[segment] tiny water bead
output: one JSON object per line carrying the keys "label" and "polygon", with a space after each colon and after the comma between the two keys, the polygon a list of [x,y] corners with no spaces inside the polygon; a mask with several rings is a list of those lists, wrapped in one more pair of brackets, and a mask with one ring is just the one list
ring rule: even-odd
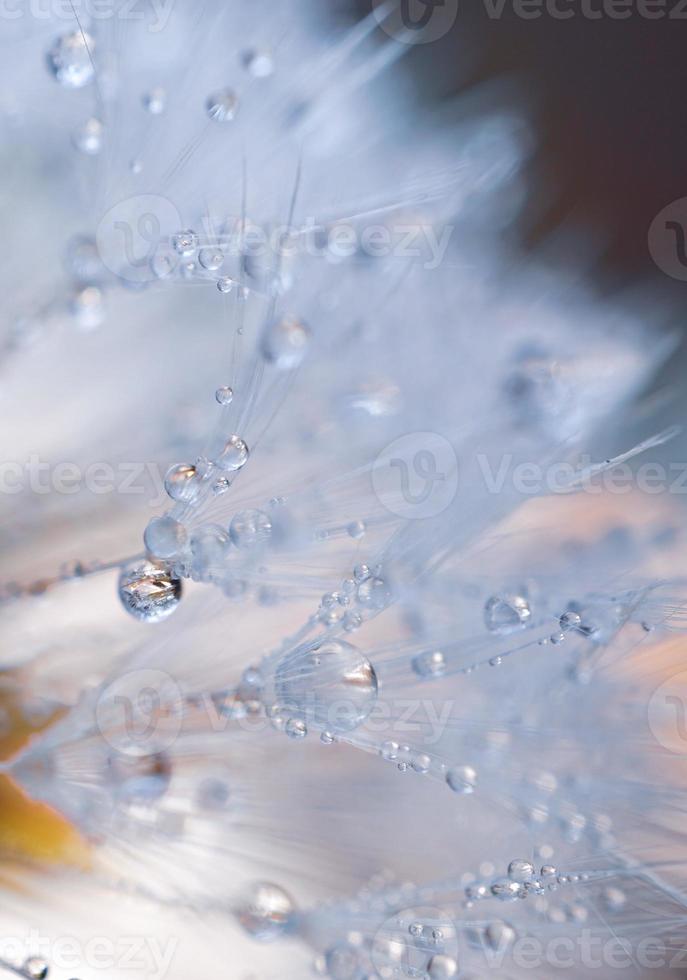
{"label": "tiny water bead", "polygon": [[215,398],[218,404],[222,406],[226,406],[232,403],[234,395],[232,387],[224,386],[217,389],[215,393]]}
{"label": "tiny water bead", "polygon": [[484,933],[486,941],[490,949],[497,951],[504,951],[514,943],[517,934],[513,926],[506,922],[496,921],[489,924]]}
{"label": "tiny water bead", "polygon": [[204,247],[199,251],[198,259],[201,266],[207,271],[214,272],[221,268],[224,261],[224,254],[219,248],[211,247]]}
{"label": "tiny water bead", "polygon": [[224,294],[229,294],[233,289],[236,283],[231,277],[225,276],[218,279],[216,284],[219,291]]}
{"label": "tiny water bead", "polygon": [[165,565],[147,560],[142,560],[130,564],[122,569],[119,579],[118,590],[120,599],[125,609],[135,618],[145,622],[157,622],[166,618],[174,612],[182,597],[182,581],[174,576]]}
{"label": "tiny water bead", "polygon": [[490,596],[485,605],[484,614],[485,624],[490,631],[502,635],[507,635],[523,628],[527,625],[531,617],[531,609],[528,601],[524,596],[516,594],[506,594]]}
{"label": "tiny water bead", "polygon": [[502,901],[513,901],[519,898],[523,890],[521,883],[507,879],[500,879],[492,884],[490,890],[492,895]]}
{"label": "tiny water bead", "polygon": [[65,88],[74,89],[82,88],[92,81],[95,73],[91,57],[95,49],[94,39],[88,34],[77,30],[58,37],[48,53],[48,65],[55,79]]}
{"label": "tiny water bead", "polygon": [[213,93],[206,100],[205,106],[208,117],[217,123],[226,123],[234,119],[238,109],[238,98],[234,91],[230,89],[224,89]]}
{"label": "tiny water bead", "polygon": [[268,514],[259,510],[246,510],[236,514],[232,520],[229,531],[231,539],[235,546],[242,550],[248,550],[268,543],[272,534],[272,523]]}
{"label": "tiny water bead", "polygon": [[348,524],[346,529],[349,537],[350,537],[354,540],[358,540],[364,537],[367,529],[365,523],[362,521],[355,521]]}
{"label": "tiny water bead", "polygon": [[227,441],[221,453],[215,461],[217,466],[222,470],[226,472],[234,472],[239,470],[245,465],[249,458],[250,452],[244,440],[239,436],[234,434]]}
{"label": "tiny water bead", "polygon": [[163,559],[177,558],[184,549],[187,541],[187,531],[184,525],[169,516],[151,518],[144,532],[144,541],[147,551],[156,558]]}
{"label": "tiny water bead", "polygon": [[275,678],[275,690],[278,703],[293,717],[313,723],[318,727],[334,733],[352,731],[368,717],[376,701],[378,689],[377,675],[368,659],[353,645],[343,640],[324,639],[298,647],[284,656],[277,667]]}
{"label": "tiny water bead", "polygon": [[450,980],[458,975],[458,963],[453,957],[443,954],[439,954],[432,957],[429,961],[427,968],[427,975],[430,980]]}
{"label": "tiny water bead", "polygon": [[259,79],[263,79],[271,76],[274,72],[274,61],[270,52],[262,50],[250,49],[243,52],[241,60],[244,67],[252,77]]}
{"label": "tiny water bead", "polygon": [[105,308],[103,292],[97,285],[86,285],[73,292],[70,301],[70,310],[73,315],[78,326],[85,330],[93,330],[102,324],[105,316]]}
{"label": "tiny water bead", "polygon": [[254,885],[244,900],[235,911],[236,918],[245,931],[255,939],[262,941],[271,941],[279,938],[290,930],[295,916],[295,904],[290,895],[278,885],[260,881]]}
{"label": "tiny water bead", "polygon": [[292,718],[286,722],[285,731],[288,737],[295,740],[299,740],[304,738],[307,736],[308,732],[305,722],[300,719]]}
{"label": "tiny water bead", "polygon": [[535,876],[535,870],[534,866],[530,861],[523,859],[515,859],[509,864],[508,871],[508,876],[511,880],[522,883],[530,881]]}
{"label": "tiny water bead", "polygon": [[172,245],[176,253],[184,258],[188,258],[194,255],[198,247],[199,241],[198,236],[193,230],[183,230],[176,233],[172,236]]}
{"label": "tiny water bead", "polygon": [[422,678],[439,677],[444,676],[446,665],[444,654],[440,651],[426,651],[414,657],[411,662],[412,669],[417,676]]}
{"label": "tiny water bead", "polygon": [[158,115],[164,112],[166,105],[166,92],[164,88],[160,87],[155,87],[144,94],[142,100],[143,106],[151,115]]}
{"label": "tiny water bead", "polygon": [[391,590],[383,578],[372,576],[359,583],[357,590],[357,599],[360,604],[372,610],[378,611],[383,609],[390,604],[393,597]]}
{"label": "tiny water bead", "polygon": [[168,470],[164,481],[165,491],[172,500],[184,502],[190,502],[194,500],[198,493],[200,482],[200,477],[194,464],[175,464]]}
{"label": "tiny water bead", "polygon": [[268,327],[263,336],[261,347],[263,356],[267,362],[273,364],[281,370],[292,370],[299,366],[305,356],[310,338],[310,332],[304,324],[294,317],[289,316],[275,321]]}
{"label": "tiny water bead", "polygon": [[[45,980],[48,976],[50,967],[46,961],[38,957],[31,957],[24,962],[21,969],[26,976],[32,980]],[[19,972],[12,968],[12,972]]]}
{"label": "tiny water bead", "polygon": [[449,787],[456,793],[462,795],[468,795],[473,793],[477,787],[478,777],[477,771],[471,765],[462,765],[451,768],[447,773],[446,780]]}
{"label": "tiny water bead", "polygon": [[73,138],[74,147],[80,152],[89,156],[95,156],[99,154],[102,148],[103,142],[103,134],[104,128],[102,123],[99,119],[92,117],[87,120],[74,131]]}

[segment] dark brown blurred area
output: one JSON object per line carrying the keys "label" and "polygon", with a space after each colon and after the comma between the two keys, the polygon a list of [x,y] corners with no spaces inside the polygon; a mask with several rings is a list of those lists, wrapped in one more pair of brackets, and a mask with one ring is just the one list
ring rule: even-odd
{"label": "dark brown blurred area", "polygon": [[[687,298],[687,283],[676,283],[656,270],[647,248],[647,231],[655,215],[670,201],[687,195],[687,133],[682,106],[687,85],[687,6],[678,19],[668,19],[668,11],[679,11],[679,0],[666,0],[664,18],[651,21],[640,15],[634,2],[628,19],[617,20],[605,15],[594,21],[583,15],[580,0],[558,3],[575,11],[572,18],[560,21],[546,12],[546,3],[537,19],[522,19],[509,1],[498,19],[490,18],[485,0],[461,0],[457,19],[449,34],[429,44],[414,46],[407,63],[414,72],[424,98],[435,101],[472,88],[481,82],[507,77],[531,113],[539,146],[531,168],[532,193],[520,228],[523,241],[529,245],[540,243],[550,231],[570,224],[595,230],[601,243],[594,272],[611,287],[629,279],[661,276],[672,293]],[[360,12],[370,10],[370,0],[357,0]],[[603,0],[594,0],[592,8],[600,9]]]}

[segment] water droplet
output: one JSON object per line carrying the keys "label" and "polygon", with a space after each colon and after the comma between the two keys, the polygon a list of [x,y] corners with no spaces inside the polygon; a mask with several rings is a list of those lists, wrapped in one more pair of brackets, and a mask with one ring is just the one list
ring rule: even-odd
{"label": "water droplet", "polygon": [[221,268],[224,261],[224,254],[219,248],[213,247],[205,247],[200,250],[198,258],[201,266],[206,270],[214,272]]}
{"label": "water droplet", "polygon": [[411,662],[412,668],[416,675],[423,678],[432,677],[441,677],[445,672],[446,664],[444,654],[438,651],[426,651],[417,655]]}
{"label": "water droplet", "polygon": [[206,112],[211,119],[219,123],[224,123],[233,120],[236,114],[238,107],[238,99],[235,93],[229,89],[223,89],[212,94],[208,97],[205,104]]}
{"label": "water droplet", "polygon": [[293,370],[302,362],[306,352],[310,336],[310,332],[306,326],[294,317],[286,317],[272,323],[263,336],[261,346],[262,354],[266,361],[283,370]]}
{"label": "water droplet", "polygon": [[527,599],[520,595],[507,594],[492,596],[486,603],[484,613],[485,624],[490,631],[502,635],[506,635],[525,627],[531,618],[531,610]]}
{"label": "water droplet", "polygon": [[24,962],[23,967],[24,973],[33,980],[46,980],[49,973],[49,966],[47,962],[37,957],[31,957]]}
{"label": "water droplet", "polygon": [[453,957],[443,954],[439,954],[432,957],[429,961],[427,968],[427,974],[430,980],[450,980],[458,975],[458,963]]}
{"label": "water droplet", "polygon": [[95,49],[94,39],[88,34],[79,30],[62,35],[57,38],[48,54],[48,65],[56,80],[66,88],[75,89],[83,87],[91,82],[95,74],[91,57]]}
{"label": "water droplet", "polygon": [[182,581],[173,576],[167,567],[161,564],[144,560],[135,562],[123,568],[120,574],[118,586],[119,596],[124,607],[133,617],[146,622],[158,622],[173,613],[179,604],[182,594]]}
{"label": "water droplet", "polygon": [[227,276],[228,277],[222,277],[218,279],[216,284],[218,289],[221,293],[226,294],[230,293],[236,284],[234,280]]}
{"label": "water droplet", "polygon": [[500,879],[492,884],[490,890],[492,895],[498,898],[502,901],[512,901],[520,897],[522,890],[522,884],[508,879]]}
{"label": "water droplet", "polygon": [[533,878],[535,871],[534,865],[530,861],[523,859],[516,859],[510,862],[508,869],[508,875],[511,880],[522,883],[529,881]]}
{"label": "water droplet", "polygon": [[488,945],[492,950],[503,952],[512,945],[516,938],[516,932],[512,925],[501,921],[496,921],[489,924],[485,931],[485,938]]}
{"label": "water droplet", "polygon": [[449,787],[455,792],[462,795],[467,795],[473,793],[477,785],[478,778],[476,770],[472,766],[466,765],[457,766],[449,770],[446,776],[446,781]]}
{"label": "water droplet", "polygon": [[603,896],[606,907],[612,911],[618,911],[623,908],[626,902],[626,895],[621,889],[614,886],[609,886],[604,889]]}
{"label": "water droplet", "polygon": [[195,466],[191,464],[176,464],[169,469],[164,480],[165,491],[171,499],[177,501],[190,502],[196,499],[200,485],[200,480]]}
{"label": "water droplet", "polygon": [[242,56],[242,62],[247,71],[255,78],[266,78],[272,75],[274,71],[274,62],[271,54],[267,51],[263,51],[251,49],[244,52]]}
{"label": "water droplet", "polygon": [[166,104],[166,92],[164,88],[160,87],[155,87],[143,95],[142,102],[145,109],[152,115],[159,115],[165,110]]}
{"label": "water droplet", "polygon": [[250,453],[245,441],[235,434],[228,439],[222,452],[215,462],[218,467],[224,471],[231,472],[240,470],[247,463]]}
{"label": "water droplet", "polygon": [[80,327],[85,330],[90,330],[100,326],[103,321],[105,312],[103,293],[99,287],[92,285],[88,285],[74,292],[71,299],[70,306],[71,311]]}
{"label": "water droplet", "polygon": [[239,907],[235,911],[236,918],[246,932],[254,938],[263,941],[271,941],[285,934],[290,929],[295,909],[294,901],[286,891],[275,884],[261,882],[254,885],[250,893]]}
{"label": "water droplet", "polygon": [[198,247],[199,241],[198,236],[194,231],[186,229],[175,233],[172,237],[172,245],[176,253],[187,259],[194,255]]}
{"label": "water droplet", "polygon": [[418,753],[412,760],[412,769],[419,774],[427,774],[431,767],[431,757],[423,753]]}
{"label": "water droplet", "polygon": [[86,155],[95,156],[101,152],[103,141],[103,134],[104,128],[102,123],[98,118],[90,118],[75,130],[73,136],[73,143],[75,148]]}
{"label": "water droplet", "polygon": [[301,646],[284,656],[278,666],[275,678],[275,685],[278,703],[287,706],[292,715],[311,721],[318,727],[333,732],[351,731],[363,722],[371,712],[377,697],[378,684],[375,670],[365,656],[353,645],[343,640],[325,639]]}
{"label": "water droplet", "polygon": [[383,743],[380,751],[383,758],[388,761],[396,761],[398,757],[399,747],[399,743],[392,740],[388,740]]}
{"label": "water droplet", "polygon": [[300,719],[295,718],[291,718],[286,722],[285,731],[288,737],[295,740],[304,739],[307,735],[308,731],[305,722]]}
{"label": "water droplet", "polygon": [[187,532],[184,525],[169,516],[151,518],[144,532],[144,541],[147,551],[156,558],[169,559],[177,557],[184,549],[187,539]]}
{"label": "water droplet", "polygon": [[562,631],[576,630],[580,628],[582,624],[582,619],[578,612],[572,610],[568,610],[560,617],[559,622]]}
{"label": "water droplet", "polygon": [[259,510],[246,510],[236,514],[231,523],[229,531],[232,540],[236,547],[242,550],[246,550],[267,544],[272,536],[272,523],[268,514]]}
{"label": "water droplet", "polygon": [[347,525],[347,532],[350,537],[355,540],[361,539],[366,534],[366,524],[362,521],[354,521]]}
{"label": "water droplet", "polygon": [[542,866],[540,871],[541,877],[546,878],[555,878],[557,875],[557,868],[552,865],[548,864]]}
{"label": "water droplet", "polygon": [[225,406],[230,404],[233,400],[233,388],[226,386],[224,386],[217,389],[215,393],[215,398],[218,404]]}

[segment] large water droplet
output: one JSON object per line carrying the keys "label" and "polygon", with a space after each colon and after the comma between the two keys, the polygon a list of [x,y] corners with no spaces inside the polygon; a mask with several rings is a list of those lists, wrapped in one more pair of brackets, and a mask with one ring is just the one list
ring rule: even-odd
{"label": "large water droplet", "polygon": [[366,657],[353,645],[343,640],[325,639],[301,646],[286,655],[279,664],[275,678],[276,697],[281,708],[290,714],[331,732],[351,731],[363,722],[371,712],[377,698],[378,682],[374,669]]}
{"label": "large water droplet", "polygon": [[165,489],[170,498],[176,501],[190,502],[196,498],[199,490],[200,480],[195,466],[191,464],[176,464],[169,469],[165,477],[164,483]]}
{"label": "large water droplet", "polygon": [[521,595],[511,594],[493,596],[487,601],[484,611],[485,624],[490,631],[502,635],[509,634],[525,627],[531,618],[531,610],[527,599]]}
{"label": "large water droplet", "polygon": [[227,441],[223,450],[215,462],[218,467],[225,471],[231,472],[240,470],[247,463],[250,453],[248,447],[244,441],[239,436],[234,434]]}
{"label": "large water droplet", "polygon": [[272,883],[260,882],[255,884],[244,900],[235,910],[236,917],[241,925],[253,938],[263,941],[270,941],[278,938],[288,931],[293,921],[295,906],[293,900],[285,890]]}
{"label": "large water droplet", "polygon": [[182,584],[180,579],[173,577],[165,565],[146,560],[135,562],[123,568],[120,574],[118,587],[120,599],[125,609],[134,617],[145,622],[157,622],[171,615],[177,607],[182,595]]}
{"label": "large water droplet", "polygon": [[144,541],[147,551],[156,558],[163,559],[169,559],[177,557],[183,550],[187,541],[187,531],[183,524],[168,515],[152,518],[149,522],[144,533]]}
{"label": "large water droplet", "polygon": [[56,80],[66,88],[74,89],[83,87],[92,81],[95,74],[91,56],[95,48],[94,39],[88,34],[79,30],[62,35],[56,39],[48,54],[48,65]]}

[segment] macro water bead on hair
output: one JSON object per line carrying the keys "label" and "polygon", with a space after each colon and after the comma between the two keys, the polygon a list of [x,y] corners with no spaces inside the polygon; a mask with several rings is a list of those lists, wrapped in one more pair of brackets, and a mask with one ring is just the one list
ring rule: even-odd
{"label": "macro water bead on hair", "polygon": [[298,647],[283,657],[276,670],[275,689],[277,701],[282,711],[330,732],[350,731],[358,727],[372,711],[377,697],[378,683],[376,674],[368,659],[353,645],[343,640],[324,639]]}
{"label": "macro water bead on hair", "polygon": [[58,37],[48,53],[48,65],[55,79],[65,88],[77,89],[85,86],[93,80],[95,73],[92,57],[95,47],[94,39],[87,33],[77,30]]}
{"label": "macro water bead on hair", "polygon": [[168,515],[152,518],[149,522],[144,533],[144,542],[149,554],[159,559],[170,559],[178,557],[185,547],[187,540],[187,531],[183,524]]}
{"label": "macro water bead on hair", "polygon": [[295,904],[290,895],[278,885],[266,882],[259,882],[252,886],[249,892],[235,911],[236,918],[245,931],[255,939],[262,941],[273,941],[288,932],[293,923],[295,912]]}
{"label": "macro water bead on hair", "polygon": [[222,451],[215,461],[216,465],[222,470],[228,472],[238,471],[245,465],[249,458],[250,452],[244,440],[234,433],[227,441]]}
{"label": "macro water bead on hair", "polygon": [[200,478],[195,466],[191,464],[176,464],[167,471],[164,482],[165,489],[168,495],[173,501],[190,502],[194,500],[198,494],[200,483]]}
{"label": "macro water bead on hair", "polygon": [[232,387],[224,386],[217,389],[215,394],[215,398],[218,404],[222,406],[226,406],[232,403],[234,395]]}
{"label": "macro water bead on hair", "polygon": [[526,598],[518,594],[493,595],[485,604],[484,615],[485,624],[490,631],[502,635],[506,635],[523,628],[527,625],[531,617],[531,608]]}
{"label": "macro water bead on hair", "polygon": [[125,566],[121,571],[118,584],[119,597],[125,609],[135,618],[145,622],[157,622],[166,618],[176,610],[182,595],[182,581],[175,577],[165,565],[147,560],[140,560]]}
{"label": "macro water bead on hair", "polygon": [[225,89],[213,93],[207,99],[205,105],[207,115],[214,121],[220,123],[225,123],[233,120],[238,109],[238,96],[230,89]]}

